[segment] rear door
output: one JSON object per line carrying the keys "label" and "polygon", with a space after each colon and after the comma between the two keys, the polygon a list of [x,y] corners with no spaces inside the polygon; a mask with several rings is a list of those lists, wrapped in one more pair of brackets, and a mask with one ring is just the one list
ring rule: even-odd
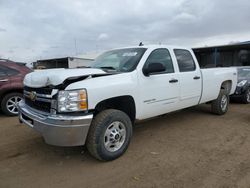
{"label": "rear door", "polygon": [[179,70],[180,90],[180,106],[183,108],[195,105],[197,105],[200,99],[201,94],[202,84],[201,73],[198,65],[195,61],[190,51],[185,49],[174,49],[174,53],[176,58]]}
{"label": "rear door", "polygon": [[20,82],[22,85],[23,76],[18,70],[14,69],[11,67],[6,67],[5,72],[7,73],[9,81],[10,81],[12,86],[15,87],[15,86],[20,87]]}
{"label": "rear door", "polygon": [[160,48],[152,51],[148,57],[143,67],[146,67],[152,63],[161,63],[165,67],[165,71],[156,73],[150,76],[146,76],[141,72],[139,78],[140,86],[139,91],[140,89],[140,97],[143,117],[140,117],[143,119],[152,117],[172,111],[179,107],[177,106],[179,98],[179,87],[178,76],[176,73],[171,56],[167,48]]}

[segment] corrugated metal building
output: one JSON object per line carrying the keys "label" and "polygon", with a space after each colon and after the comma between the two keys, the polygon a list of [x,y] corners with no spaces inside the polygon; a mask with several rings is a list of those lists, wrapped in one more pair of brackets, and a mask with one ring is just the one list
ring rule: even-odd
{"label": "corrugated metal building", "polygon": [[250,66],[250,41],[246,41],[246,42],[231,44],[227,45],[215,46],[207,47],[195,48],[193,49],[201,67],[208,67],[206,68],[213,67],[218,67],[239,66]]}
{"label": "corrugated metal building", "polygon": [[37,69],[43,69],[60,68],[75,68],[79,67],[90,66],[94,59],[87,58],[69,57],[64,57],[60,58],[55,58],[51,59],[37,60],[37,62],[35,62],[34,68]]}

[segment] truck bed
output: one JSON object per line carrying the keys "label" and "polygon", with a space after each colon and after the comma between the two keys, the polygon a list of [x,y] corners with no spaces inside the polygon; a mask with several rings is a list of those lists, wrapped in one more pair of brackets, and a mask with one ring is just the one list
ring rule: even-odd
{"label": "truck bed", "polygon": [[209,68],[201,69],[202,80],[202,93],[201,98],[199,103],[205,103],[213,100],[217,98],[219,94],[221,87],[220,87],[222,82],[226,81],[224,80],[229,80],[229,82],[232,78],[232,74],[234,77],[235,81],[231,82],[232,85],[231,86],[230,95],[233,94],[236,88],[237,81],[237,72],[236,68],[235,68],[229,67],[231,68]]}

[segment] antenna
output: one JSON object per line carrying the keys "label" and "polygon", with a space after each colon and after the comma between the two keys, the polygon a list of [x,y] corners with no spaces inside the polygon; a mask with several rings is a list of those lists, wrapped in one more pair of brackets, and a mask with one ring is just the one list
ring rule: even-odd
{"label": "antenna", "polygon": [[139,46],[143,46],[145,45],[141,42],[140,41]]}

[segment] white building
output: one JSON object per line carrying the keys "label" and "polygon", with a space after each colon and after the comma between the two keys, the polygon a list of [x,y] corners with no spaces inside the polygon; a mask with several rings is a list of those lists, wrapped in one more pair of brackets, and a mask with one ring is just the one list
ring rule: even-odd
{"label": "white building", "polygon": [[51,58],[53,59],[36,60],[38,61],[36,63],[35,61],[34,68],[37,69],[42,69],[61,68],[75,68],[82,67],[91,66],[91,64],[94,60],[100,53],[87,53],[89,54],[84,54],[73,57]]}

